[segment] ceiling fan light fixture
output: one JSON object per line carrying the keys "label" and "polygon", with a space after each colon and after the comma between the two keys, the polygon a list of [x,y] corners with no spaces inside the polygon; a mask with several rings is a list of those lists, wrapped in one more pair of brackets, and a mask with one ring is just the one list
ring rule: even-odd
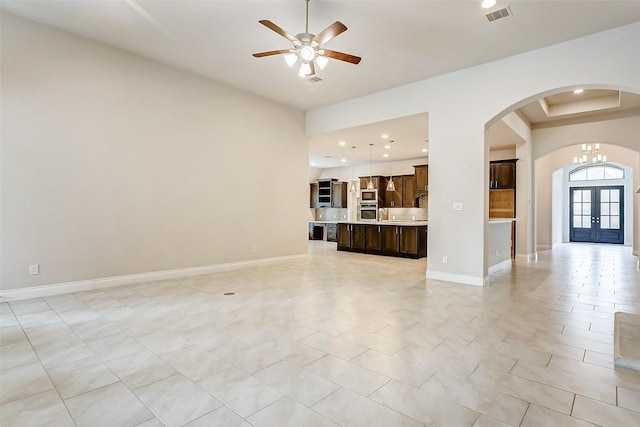
{"label": "ceiling fan light fixture", "polygon": [[327,58],[322,56],[318,56],[317,58],[316,56],[316,63],[322,71],[326,66],[328,62],[329,62]]}
{"label": "ceiling fan light fixture", "polygon": [[303,77],[307,76],[311,74],[311,68],[308,62],[303,62],[300,67],[299,72],[299,76]]}
{"label": "ceiling fan light fixture", "polygon": [[300,50],[300,55],[303,60],[308,62],[311,61],[315,58],[316,53],[314,48],[308,45],[304,45]]}
{"label": "ceiling fan light fixture", "polygon": [[289,53],[284,56],[284,58],[288,66],[291,68],[294,66],[298,59],[298,55],[297,55],[294,53]]}

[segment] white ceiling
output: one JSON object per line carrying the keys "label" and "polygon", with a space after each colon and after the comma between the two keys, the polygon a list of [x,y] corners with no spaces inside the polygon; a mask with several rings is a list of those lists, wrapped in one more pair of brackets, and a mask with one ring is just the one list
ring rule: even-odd
{"label": "white ceiling", "polygon": [[[640,1],[592,0],[534,0],[500,1],[492,10],[509,5],[513,16],[488,23],[479,0],[366,1],[362,0],[311,0],[309,8],[309,31],[316,34],[336,20],[343,22],[349,29],[327,43],[326,48],[361,56],[362,61],[359,66],[331,59],[325,70],[316,72],[323,81],[314,83],[298,76],[295,70],[288,68],[281,56],[253,58],[252,53],[291,47],[290,42],[257,22],[267,18],[293,35],[304,31],[305,4],[303,0],[266,1],[174,0],[32,0],[28,1],[0,0],[0,7],[6,11],[127,50],[151,59],[183,69],[305,111],[557,43],[634,22],[640,21]],[[397,129],[389,121],[386,132],[396,139],[393,158],[420,158],[421,153],[414,155],[428,137],[424,116],[400,120]],[[360,135],[350,133],[326,135],[326,152],[341,139],[346,139],[348,148],[354,144],[365,147],[385,127],[383,123],[371,129],[362,128]],[[312,140],[310,154],[320,159],[327,155],[316,149]],[[416,128],[415,135],[404,132],[409,128]]]}

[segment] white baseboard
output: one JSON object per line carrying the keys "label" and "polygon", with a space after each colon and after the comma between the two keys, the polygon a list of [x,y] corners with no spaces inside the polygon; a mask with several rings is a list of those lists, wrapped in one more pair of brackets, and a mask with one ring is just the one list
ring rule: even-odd
{"label": "white baseboard", "polygon": [[491,275],[498,271],[503,269],[510,268],[512,264],[512,259],[508,259],[489,267],[488,270],[488,274]]}
{"label": "white baseboard", "polygon": [[529,262],[537,261],[538,257],[538,252],[533,252],[535,253],[525,254],[520,254],[516,255],[516,259],[524,261],[528,263]]}
{"label": "white baseboard", "polygon": [[308,254],[295,255],[269,258],[188,268],[136,274],[63,283],[0,291],[0,302],[4,302],[63,294],[131,284],[201,275],[212,273],[280,263],[298,259],[306,258]]}
{"label": "white baseboard", "polygon": [[553,246],[551,245],[537,245],[537,250],[540,251],[549,250],[553,249]]}
{"label": "white baseboard", "polygon": [[426,270],[426,278],[429,279],[438,280],[457,283],[469,285],[480,286],[486,286],[489,282],[489,278],[487,277],[482,278],[482,277],[469,276],[465,275],[454,274],[430,270]]}

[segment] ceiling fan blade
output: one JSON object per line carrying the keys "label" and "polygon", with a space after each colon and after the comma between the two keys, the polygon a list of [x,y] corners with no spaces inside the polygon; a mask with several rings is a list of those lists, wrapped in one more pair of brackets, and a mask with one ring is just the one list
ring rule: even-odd
{"label": "ceiling fan blade", "polygon": [[354,64],[358,64],[361,60],[361,58],[356,56],[341,52],[325,49],[324,48],[322,56],[326,56],[326,57],[335,59],[347,62]]}
{"label": "ceiling fan blade", "polygon": [[286,38],[292,42],[299,42],[299,40],[285,31],[285,30],[280,27],[272,22],[268,20],[260,20],[258,22],[282,36]]}
{"label": "ceiling fan blade", "polygon": [[254,53],[253,56],[257,58],[281,54],[289,53],[291,49],[281,49],[279,50],[267,51],[258,53]]}
{"label": "ceiling fan blade", "polygon": [[321,45],[345,31],[347,30],[347,27],[339,21],[336,21],[313,38],[312,41],[320,45]]}

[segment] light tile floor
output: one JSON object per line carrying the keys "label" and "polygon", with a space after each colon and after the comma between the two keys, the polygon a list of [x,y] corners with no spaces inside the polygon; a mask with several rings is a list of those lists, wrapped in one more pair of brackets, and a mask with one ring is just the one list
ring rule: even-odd
{"label": "light tile floor", "polygon": [[368,426],[640,426],[640,372],[613,367],[613,312],[618,311],[640,313],[640,273],[628,246],[573,244],[540,254],[538,262],[521,263],[493,275],[485,288],[425,280],[425,260],[385,258],[336,251],[333,243],[310,242],[310,257],[293,262],[176,280],[160,281],[0,304],[0,423],[3,427],[18,426]]}

